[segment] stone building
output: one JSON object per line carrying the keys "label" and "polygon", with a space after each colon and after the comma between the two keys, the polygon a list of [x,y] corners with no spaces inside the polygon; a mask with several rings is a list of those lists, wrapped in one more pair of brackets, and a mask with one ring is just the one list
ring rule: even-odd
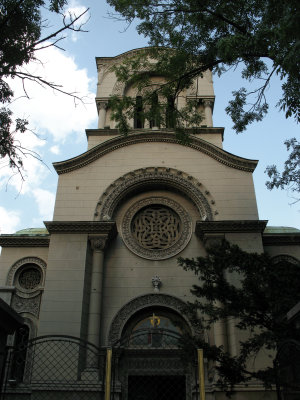
{"label": "stone building", "polygon": [[[266,228],[266,221],[259,220],[252,175],[257,163],[222,150],[224,128],[213,126],[214,93],[211,72],[207,72],[181,96],[181,106],[190,99],[199,99],[199,112],[204,113],[203,125],[191,134],[189,144],[180,143],[171,129],[161,128],[146,121],[138,129],[136,121],[130,121],[133,130],[126,136],[120,135],[111,119],[107,101],[112,94],[138,96],[135,87],[119,83],[110,68],[112,64],[119,63],[134,51],[113,57],[97,57],[98,83],[96,101],[99,118],[98,129],[86,130],[88,150],[69,160],[53,163],[59,176],[53,221],[45,222],[46,229],[25,229],[12,235],[1,235],[1,297],[25,319],[25,338],[36,351],[27,352],[25,361],[21,361],[17,377],[8,371],[5,398],[48,399],[94,399],[104,396],[105,386],[104,361],[106,347],[113,347],[111,390],[116,399],[158,399],[163,391],[165,399],[195,399],[199,396],[194,363],[182,364],[176,345],[179,336],[185,332],[199,333],[189,320],[185,310],[185,302],[193,300],[190,290],[195,280],[194,275],[181,269],[176,262],[177,256],[192,257],[205,254],[205,247],[210,240],[224,237],[247,251],[267,252],[276,257],[283,257],[293,262],[300,259],[300,231],[290,228]],[[223,344],[231,354],[237,354],[239,335],[231,321],[216,324],[208,340],[218,345]],[[271,398],[258,383],[237,389],[236,399],[254,399]],[[206,363],[205,387],[207,399],[223,399],[225,395],[215,385]],[[100,362],[94,360],[99,351],[104,359]],[[64,346],[72,346],[72,352],[62,350]],[[51,343],[60,346],[56,354]]]}

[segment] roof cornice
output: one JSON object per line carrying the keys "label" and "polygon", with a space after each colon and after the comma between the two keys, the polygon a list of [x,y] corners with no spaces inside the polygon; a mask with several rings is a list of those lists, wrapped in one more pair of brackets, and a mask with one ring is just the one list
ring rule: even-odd
{"label": "roof cornice", "polygon": [[72,234],[76,233],[79,234],[83,233],[92,234],[108,235],[108,237],[113,238],[117,234],[116,223],[113,221],[45,221],[44,223],[48,230],[50,234],[57,233]]}
{"label": "roof cornice", "polygon": [[263,245],[266,246],[277,246],[284,245],[282,246],[291,245],[297,246],[295,245],[300,245],[300,233],[265,233],[262,238],[263,240]]}
{"label": "roof cornice", "polygon": [[251,233],[255,232],[262,233],[264,230],[268,221],[264,220],[226,220],[222,221],[196,221],[196,227],[195,231],[198,236],[203,239],[205,235],[210,234],[237,233],[247,233],[251,232]]}
{"label": "roof cornice", "polygon": [[21,235],[1,235],[0,238],[0,246],[5,247],[49,247],[50,235],[41,236],[41,235],[37,236]]}
{"label": "roof cornice", "polygon": [[86,152],[76,157],[65,161],[53,163],[54,168],[58,174],[67,173],[85,166],[91,163],[105,155],[120,148],[140,143],[162,142],[167,143],[173,143],[192,148],[207,155],[221,163],[229,167],[248,172],[253,172],[258,162],[257,160],[251,160],[234,155],[204,140],[191,135],[189,137],[188,143],[182,143],[176,136],[174,132],[154,131],[134,131],[137,133],[131,133],[127,135],[121,135],[106,141],[92,148]]}

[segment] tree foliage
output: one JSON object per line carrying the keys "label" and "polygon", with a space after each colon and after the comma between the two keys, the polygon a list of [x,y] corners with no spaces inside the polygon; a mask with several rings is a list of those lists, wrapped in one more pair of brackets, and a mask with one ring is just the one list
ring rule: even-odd
{"label": "tree foliage", "polygon": [[300,193],[300,142],[295,139],[297,138],[293,138],[284,142],[287,148],[290,153],[288,158],[284,164],[284,168],[282,173],[280,173],[275,165],[267,167],[266,171],[268,175],[272,180],[266,183],[267,187],[271,190],[274,188],[286,189],[292,193],[291,196],[294,200],[293,203],[297,202],[300,200],[295,193]]}
{"label": "tree foliage", "polygon": [[[135,127],[143,127],[146,120],[151,126],[173,128],[183,141],[188,139],[185,133],[185,128],[189,128],[199,126],[202,120],[202,116],[200,112],[195,112],[199,106],[197,99],[189,101],[184,107],[178,108],[177,104],[184,92],[191,84],[193,78],[197,75],[191,74],[185,75],[186,69],[192,62],[191,56],[183,52],[174,52],[170,49],[158,48],[154,47],[138,51],[132,55],[125,58],[121,64],[117,64],[112,67],[119,81],[125,83],[127,87],[135,87],[135,94],[126,94],[122,97],[116,96],[111,96],[109,106],[112,111],[111,117],[118,123],[116,125],[123,134],[127,134],[129,130],[129,121],[133,119],[135,122]],[[138,120],[141,126],[137,126]]]}
{"label": "tree foliage", "polygon": [[[298,0],[213,0],[107,0],[117,11],[116,19],[119,15],[130,24],[136,18],[138,22],[137,29],[139,33],[149,38],[150,46],[171,48],[168,66],[165,59],[165,70],[172,69],[178,71],[172,77],[172,84],[182,78],[187,79],[202,73],[208,69],[221,76],[229,69],[241,66],[242,70],[241,75],[247,82],[248,89],[242,87],[233,92],[233,97],[226,108],[226,112],[231,116],[234,130],[239,133],[245,130],[247,126],[255,121],[261,121],[268,112],[267,89],[276,74],[281,81],[282,95],[277,100],[277,105],[287,118],[291,117],[300,122],[300,32],[299,27],[300,9]],[[267,171],[272,180],[268,185],[269,188],[281,186],[283,182],[278,180],[278,176],[273,167],[268,167]],[[292,171],[287,169],[290,164],[287,160],[284,178],[286,186],[293,184],[293,178],[289,181]]]}
{"label": "tree foliage", "polygon": [[269,351],[269,355],[274,358],[278,346],[284,341],[290,339],[300,340],[300,331],[286,321],[286,314],[300,299],[300,265],[297,261],[293,263],[283,260],[277,261],[266,254],[248,253],[224,240],[224,241],[207,249],[207,256],[194,259],[179,259],[179,263],[184,269],[193,271],[201,283],[193,286],[192,293],[196,298],[195,302],[190,304],[191,313],[197,319],[200,311],[202,328],[210,331],[214,323],[220,321],[225,324],[232,320],[236,328],[247,333],[244,340],[239,343],[240,350],[238,355],[233,356],[223,347],[210,344],[199,338],[192,338],[199,346],[203,347],[207,358],[217,362],[215,366],[218,372],[218,384],[230,389],[237,383],[247,383],[253,378],[262,380],[267,387],[277,380],[272,362],[268,367],[254,371],[249,368],[249,361],[258,355],[261,350]]}
{"label": "tree foliage", "polygon": [[[151,45],[171,48],[180,53],[184,51],[190,61],[186,63],[186,71],[180,75],[189,76],[209,69],[221,75],[229,68],[243,64],[242,77],[251,82],[255,81],[259,83],[258,87],[249,93],[244,87],[234,93],[234,98],[230,103],[226,110],[232,117],[234,124],[234,129],[238,132],[243,131],[249,123],[255,120],[261,120],[268,110],[268,106],[265,96],[265,91],[268,86],[273,75],[277,74],[283,82],[282,86],[283,94],[278,103],[279,108],[285,111],[286,117],[293,116],[299,123],[300,117],[300,103],[299,98],[300,80],[299,76],[300,58],[299,4],[297,0],[282,1],[278,0],[224,0],[204,0],[200,1],[196,0],[108,0],[118,13],[130,23],[136,18],[141,21],[137,27],[138,32],[148,37]],[[250,94],[254,95],[253,103],[249,106],[248,99]]]}
{"label": "tree foliage", "polygon": [[[68,93],[58,84],[48,81],[41,76],[32,74],[22,68],[31,61],[37,60],[38,51],[50,46],[54,46],[58,47],[58,42],[64,38],[61,33],[69,29],[77,31],[82,31],[82,25],[76,24],[84,13],[78,16],[72,15],[64,15],[63,10],[68,0],[0,0],[0,101],[3,105],[0,109],[0,158],[7,158],[10,166],[22,174],[23,161],[22,160],[25,155],[30,154],[36,157],[36,154],[29,149],[24,149],[15,138],[16,133],[26,134],[28,124],[28,120],[17,118],[13,118],[12,112],[9,107],[14,97],[13,91],[9,83],[9,79],[19,79],[23,82],[24,95],[28,97],[25,85],[26,81],[33,81],[40,85],[48,87],[79,99],[75,93]],[[42,18],[41,12],[43,8],[62,15],[62,27],[58,30],[44,37],[41,37],[43,27],[45,23]]]}

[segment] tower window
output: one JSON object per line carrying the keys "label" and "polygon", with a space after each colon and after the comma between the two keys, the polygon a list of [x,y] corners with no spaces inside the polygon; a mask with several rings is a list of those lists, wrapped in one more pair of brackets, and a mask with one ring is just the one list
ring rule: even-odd
{"label": "tower window", "polygon": [[143,128],[144,127],[143,108],[143,100],[141,96],[137,96],[136,99],[135,109],[134,126],[135,129]]}

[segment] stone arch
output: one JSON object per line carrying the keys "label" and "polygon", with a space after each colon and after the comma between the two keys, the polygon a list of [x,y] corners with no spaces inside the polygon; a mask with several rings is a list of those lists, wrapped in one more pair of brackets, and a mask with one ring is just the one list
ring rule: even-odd
{"label": "stone arch", "polygon": [[19,260],[13,264],[8,273],[6,282],[7,286],[11,286],[13,285],[16,272],[24,265],[29,264],[35,264],[40,267],[42,274],[41,286],[44,286],[46,269],[46,262],[44,261],[40,258],[33,256],[31,257],[25,257]]}
{"label": "stone arch", "polygon": [[276,264],[276,263],[283,262],[287,262],[291,264],[298,265],[299,265],[299,260],[296,258],[290,255],[286,254],[280,254],[272,257],[272,262]]}
{"label": "stone arch", "polygon": [[[37,257],[31,256],[33,257],[25,257],[21,259],[14,263],[9,272],[7,278],[7,286],[15,286],[16,290],[13,294],[11,301],[11,307],[18,313],[28,317],[28,320],[35,321],[39,318],[41,300],[45,282],[46,268],[46,262],[41,259]],[[38,268],[41,273],[40,280],[36,285],[28,288],[22,286],[19,281],[20,274],[23,270],[23,266],[26,266],[28,264],[35,264]],[[36,328],[31,331],[36,333]]]}
{"label": "stone arch", "polygon": [[215,202],[208,190],[200,190],[203,186],[200,182],[191,176],[181,171],[175,169],[160,167],[150,167],[139,169],[128,173],[119,178],[110,185],[101,196],[96,206],[94,217],[95,221],[112,219],[115,211],[120,203],[131,195],[147,190],[156,189],[166,189],[178,192],[189,198],[194,204],[198,210],[200,215],[203,220],[213,220],[213,215],[219,214],[215,208]]}
{"label": "stone arch", "polygon": [[203,335],[203,331],[199,331],[199,327],[190,320],[188,318],[189,313],[187,308],[187,304],[178,298],[170,295],[164,294],[146,294],[133,299],[123,306],[117,313],[113,319],[110,328],[108,336],[108,341],[109,345],[112,345],[118,341],[121,337],[124,327],[129,319],[136,313],[146,308],[153,307],[164,307],[169,309],[179,314],[191,329],[192,333],[196,335]]}

